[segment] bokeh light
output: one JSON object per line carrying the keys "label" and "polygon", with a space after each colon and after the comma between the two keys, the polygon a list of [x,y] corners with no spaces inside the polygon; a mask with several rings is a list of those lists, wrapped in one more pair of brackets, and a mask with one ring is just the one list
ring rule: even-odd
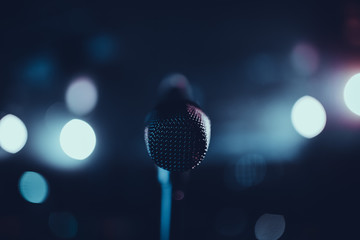
{"label": "bokeh light", "polygon": [[46,55],[42,55],[33,57],[26,62],[24,67],[22,71],[22,74],[21,79],[26,83],[32,86],[41,88],[50,86],[54,79],[56,67],[53,58],[45,54]]}
{"label": "bokeh light", "polygon": [[39,163],[57,170],[64,170],[68,171],[77,170],[92,166],[91,161],[94,159],[89,158],[85,161],[79,161],[68,156],[63,150],[59,142],[59,137],[63,128],[74,116],[70,113],[69,113],[65,104],[61,102],[56,102],[49,107],[44,115],[38,115],[33,120],[34,123],[32,127],[32,140],[27,142],[32,150],[29,154],[33,154],[33,158],[39,161]]}
{"label": "bokeh light", "polygon": [[291,54],[291,62],[295,71],[300,75],[303,76],[309,76],[315,73],[318,68],[319,64],[319,54],[316,48],[310,44],[306,43],[298,43],[294,48]]}
{"label": "bokeh light", "polygon": [[344,25],[345,23],[344,30],[345,38],[349,44],[353,46],[358,47],[360,46],[360,4],[355,1],[353,2],[348,2],[346,7],[345,8],[345,19]]}
{"label": "bokeh light", "polygon": [[176,190],[173,195],[173,198],[178,201],[182,200],[183,198],[184,200],[185,194],[182,190]]}
{"label": "bokeh light", "polygon": [[79,77],[72,82],[69,86],[66,92],[65,98],[68,109],[73,113],[80,116],[87,114],[93,110],[96,105],[98,97],[97,89],[93,82],[89,78],[85,77]]}
{"label": "bokeh light", "polygon": [[225,178],[225,183],[228,188],[234,190],[240,190],[254,186],[258,185],[263,181],[266,174],[267,166],[266,162],[262,155],[258,154],[246,154],[239,159],[239,160],[234,163],[232,163],[226,168],[224,176]]}
{"label": "bokeh light", "polygon": [[216,132],[212,138],[212,144],[210,148],[213,153],[220,156],[237,157],[239,160],[244,154],[253,153],[258,153],[264,156],[267,161],[277,162],[290,161],[298,154],[304,142],[302,137],[299,136],[293,129],[292,123],[289,114],[293,106],[291,102],[293,98],[292,96],[293,92],[291,92],[287,95],[278,95],[276,99],[272,98],[266,98],[254,103],[247,101],[241,100],[223,103],[219,107],[215,114],[220,114],[227,120],[217,127]]}
{"label": "bokeh light", "polygon": [[291,115],[291,119],[294,127],[297,132],[301,135],[306,138],[312,138],[316,136],[322,132],[326,124],[326,113],[324,108],[322,104],[316,99],[310,96],[305,96],[297,100],[292,109]]}
{"label": "bokeh light", "polygon": [[68,239],[73,238],[77,235],[78,229],[78,223],[76,219],[71,213],[67,212],[54,212],[56,213],[51,213],[49,217],[49,226],[52,232],[56,237],[61,238]]}
{"label": "bokeh light", "polygon": [[43,176],[35,172],[30,171],[26,171],[21,177],[19,181],[19,188],[20,192],[24,199],[32,203],[40,203],[44,202],[48,195],[48,186],[47,182]]}
{"label": "bokeh light", "polygon": [[285,220],[284,216],[280,215],[272,214],[263,214],[257,221],[255,225],[255,233],[256,239],[261,240],[276,240],[280,238],[283,234],[285,230]]}
{"label": "bokeh light", "polygon": [[344,100],[347,107],[355,114],[360,116],[360,74],[357,74],[352,77],[349,80],[346,84],[344,90]]}
{"label": "bokeh light", "polygon": [[66,124],[63,128],[60,135],[60,143],[61,147],[66,154],[70,157],[78,160],[82,160],[88,157],[93,151],[95,147],[96,143],[96,139],[95,132],[89,124],[84,121],[77,119],[73,119]]}
{"label": "bokeh light", "polygon": [[260,54],[253,56],[247,61],[245,70],[246,72],[246,77],[259,84],[260,85],[265,86],[273,84],[278,82],[281,78],[279,71],[280,65],[275,57],[271,55],[263,53],[264,54]]}
{"label": "bokeh light", "polygon": [[107,63],[115,59],[119,52],[119,45],[115,38],[108,34],[102,34],[91,38],[88,42],[87,47],[87,51],[89,55],[92,60],[98,63]]}
{"label": "bokeh light", "polygon": [[13,153],[13,154],[19,152],[25,145],[27,141],[28,135],[28,133],[25,124],[17,117],[11,114],[9,114],[5,116],[0,120],[0,145],[6,152]]}

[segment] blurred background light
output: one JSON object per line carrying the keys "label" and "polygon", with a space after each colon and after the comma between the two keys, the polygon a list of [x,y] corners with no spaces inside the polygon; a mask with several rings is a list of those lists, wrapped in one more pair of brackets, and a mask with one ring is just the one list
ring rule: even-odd
{"label": "blurred background light", "polygon": [[176,190],[173,195],[173,198],[178,201],[182,200],[185,196],[185,193],[181,190]]}
{"label": "blurred background light", "polygon": [[77,119],[73,119],[66,124],[61,131],[60,138],[60,143],[61,147],[66,154],[70,157],[78,160],[82,160],[88,157],[93,151],[95,147],[96,143],[96,139],[95,132],[89,124],[84,121]]}
{"label": "blurred background light", "polygon": [[84,77],[79,77],[72,82],[69,86],[66,92],[65,98],[68,109],[73,113],[77,115],[83,115],[87,114],[93,110],[96,105],[98,97],[97,89],[93,82],[90,78]]}
{"label": "blurred background light", "polygon": [[68,111],[64,103],[60,102],[56,102],[49,107],[48,108],[44,115],[39,114],[36,118],[33,119],[32,133],[31,138],[28,142],[30,145],[34,159],[37,159],[40,163],[57,170],[77,170],[91,165],[91,159],[84,161],[79,161],[68,156],[63,150],[59,141],[59,137],[63,128],[73,117]]}
{"label": "blurred background light", "polygon": [[56,237],[66,239],[74,238],[77,234],[78,230],[78,223],[76,219],[71,213],[67,212],[55,212],[50,214],[49,219],[49,226],[52,232]]}
{"label": "blurred background light", "polygon": [[302,136],[306,138],[312,138],[316,136],[322,132],[326,124],[326,113],[324,108],[322,104],[316,99],[310,96],[305,96],[297,100],[292,109],[291,115],[291,119],[294,127],[297,132]]}
{"label": "blurred background light", "polygon": [[344,100],[347,107],[355,114],[360,116],[360,74],[355,75],[349,79],[345,86],[344,91]]}
{"label": "blurred background light", "polygon": [[255,225],[255,233],[256,239],[261,240],[276,240],[280,238],[283,234],[285,230],[285,220],[284,216],[280,215],[272,214],[263,214],[257,221]]}
{"label": "blurred background light", "polygon": [[259,99],[257,101],[239,100],[231,102],[222,103],[217,113],[212,115],[222,116],[225,120],[218,128],[213,130],[216,131],[213,135],[210,150],[216,154],[239,158],[246,154],[254,152],[263,155],[267,161],[281,162],[286,161],[290,161],[297,155],[303,144],[303,140],[294,130],[288,113],[291,112],[293,97],[291,92],[287,95],[278,95],[274,97]]}
{"label": "blurred background light", "polygon": [[109,34],[102,34],[93,37],[89,40],[86,47],[87,47],[87,52],[89,56],[94,62],[101,63],[108,63],[108,62],[113,60],[118,56],[119,50],[119,45],[115,38],[113,37]]}
{"label": "blurred background light", "polygon": [[280,65],[275,57],[269,54],[263,53],[262,54],[258,54],[248,59],[246,66],[246,77],[251,80],[254,81],[261,86],[265,86],[273,84],[279,81],[280,81],[281,77],[279,71]]}
{"label": "blurred background light", "polygon": [[266,173],[267,165],[265,160],[262,155],[258,154],[246,154],[237,161],[231,163],[225,170],[224,178],[226,186],[230,189],[235,190],[240,190],[260,184],[264,180]]}
{"label": "blurred background light", "polygon": [[351,2],[347,2],[347,6],[345,8],[345,21],[344,25],[345,31],[344,30],[345,38],[349,44],[355,47],[359,47],[360,45],[360,4],[355,1]]}
{"label": "blurred background light", "polygon": [[301,75],[302,76],[309,76],[315,73],[318,68],[319,64],[319,54],[316,48],[310,44],[306,43],[300,43],[296,45],[292,51],[291,56],[291,62],[293,67],[297,74]]}
{"label": "blurred background light", "polygon": [[28,135],[28,133],[25,124],[17,117],[11,114],[9,114],[5,116],[0,120],[0,145],[6,152],[13,153],[13,154],[18,152],[23,148],[27,141]]}
{"label": "blurred background light", "polygon": [[40,203],[44,202],[48,195],[48,186],[47,182],[43,176],[35,172],[30,171],[26,171],[21,177],[19,181],[19,188],[20,192],[24,199],[32,203]]}
{"label": "blurred background light", "polygon": [[30,59],[26,62],[22,71],[22,76],[20,77],[24,80],[23,81],[30,85],[37,87],[45,87],[50,86],[54,79],[53,79],[55,75],[55,65],[53,59],[45,54],[40,56],[36,56]]}

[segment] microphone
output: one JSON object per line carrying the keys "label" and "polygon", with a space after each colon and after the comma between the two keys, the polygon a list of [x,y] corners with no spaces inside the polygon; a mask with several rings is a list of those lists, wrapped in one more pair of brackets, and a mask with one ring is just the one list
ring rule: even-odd
{"label": "microphone", "polygon": [[145,122],[145,142],[149,154],[157,166],[163,169],[174,172],[182,172],[193,169],[201,163],[204,159],[210,143],[211,125],[208,117],[197,104],[190,100],[184,87],[173,86],[166,90],[154,110],[147,115]]}

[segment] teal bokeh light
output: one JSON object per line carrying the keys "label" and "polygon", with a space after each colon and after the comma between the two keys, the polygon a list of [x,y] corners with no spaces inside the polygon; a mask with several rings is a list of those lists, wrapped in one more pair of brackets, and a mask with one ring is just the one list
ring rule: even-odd
{"label": "teal bokeh light", "polygon": [[29,202],[38,204],[44,202],[48,195],[48,186],[47,182],[43,176],[35,172],[28,171],[23,174],[20,179],[19,184],[19,189],[21,194],[23,198]]}

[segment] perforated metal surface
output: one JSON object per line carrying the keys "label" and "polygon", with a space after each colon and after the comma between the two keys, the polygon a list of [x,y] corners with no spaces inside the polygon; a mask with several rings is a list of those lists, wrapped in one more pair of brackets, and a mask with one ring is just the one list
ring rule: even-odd
{"label": "perforated metal surface", "polygon": [[210,122],[207,116],[197,107],[189,103],[175,105],[170,111],[167,107],[155,109],[150,115],[145,130],[145,140],[149,154],[158,166],[169,171],[184,171],[192,169],[199,165],[204,158],[208,148],[210,139]]}

